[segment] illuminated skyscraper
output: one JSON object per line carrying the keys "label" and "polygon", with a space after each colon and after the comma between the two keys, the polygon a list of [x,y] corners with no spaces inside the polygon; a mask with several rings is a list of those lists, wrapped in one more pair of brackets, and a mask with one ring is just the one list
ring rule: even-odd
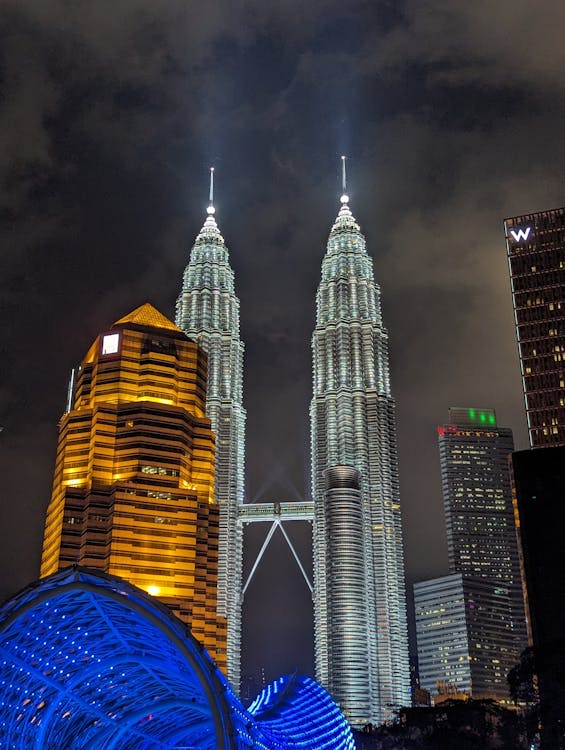
{"label": "illuminated skyscraper", "polygon": [[476,698],[488,698],[509,701],[507,675],[518,659],[512,620],[511,603],[504,586],[490,584],[487,580],[453,574],[439,578],[420,582],[414,585],[415,613],[420,685],[434,695],[439,682]]}
{"label": "illuminated skyscraper", "polygon": [[219,511],[214,499],[214,437],[205,412],[206,380],[206,356],[202,349],[152,306],[146,303],[115,323],[111,329],[96,338],[79,367],[70,390],[68,412],[61,418],[52,497],[47,514],[41,569],[42,578],[75,563],[121,577],[161,599],[189,626],[196,638],[204,644],[220,667],[226,668],[226,623],[216,612],[218,557]]}
{"label": "illuminated skyscraper", "polygon": [[[506,676],[527,644],[526,624],[515,517],[512,500],[509,459],[513,446],[512,430],[498,426],[494,410],[477,408],[450,408],[449,423],[438,428],[441,472],[448,545],[450,576],[416,584],[415,594],[418,640],[418,657],[421,669],[428,682],[425,686],[433,685],[433,678],[454,682],[463,690],[469,690],[474,697],[489,697],[509,700]],[[453,663],[455,658],[470,662],[467,672]],[[442,607],[451,612],[439,621],[433,617]],[[467,632],[465,644],[460,636],[462,622]]]}
{"label": "illuminated skyscraper", "polygon": [[366,663],[363,671],[370,710],[367,720],[378,722],[390,717],[395,707],[410,704],[410,691],[404,574],[396,442],[395,405],[390,389],[388,359],[388,334],[382,323],[379,288],[374,279],[372,261],[366,251],[365,239],[349,208],[344,186],[339,213],[331,230],[322,267],[322,276],[317,295],[317,318],[312,340],[313,366],[313,396],[310,409],[311,430],[312,490],[315,507],[314,529],[315,649],[317,679],[325,686],[329,685],[332,660],[339,645],[329,626],[328,572],[330,568],[326,547],[325,470],[340,464],[354,467],[359,472],[361,481],[366,602],[366,617],[358,622],[356,637],[366,652]]}
{"label": "illuminated skyscraper", "polygon": [[206,412],[216,436],[216,467],[215,496],[220,509],[220,531],[218,593],[218,612],[228,620],[228,645],[227,674],[234,687],[238,690],[240,681],[242,542],[242,531],[237,522],[238,507],[244,500],[244,450],[246,413],[242,403],[243,391],[243,358],[244,346],[239,334],[239,301],[235,293],[233,271],[230,266],[227,247],[216,223],[213,199],[213,170],[211,170],[210,201],[205,222],[193,245],[176,306],[176,323],[190,338],[198,341],[208,354],[208,375]]}
{"label": "illuminated skyscraper", "polygon": [[514,618],[524,626],[524,616],[517,534],[512,499],[509,458],[514,446],[512,432],[509,428],[498,427],[494,409],[470,408],[449,408],[449,423],[438,428],[438,433],[442,486],[446,522],[450,572],[497,581],[517,592],[519,617]]}
{"label": "illuminated skyscraper", "polygon": [[565,446],[565,207],[506,219],[504,223],[525,402],[531,447]]}

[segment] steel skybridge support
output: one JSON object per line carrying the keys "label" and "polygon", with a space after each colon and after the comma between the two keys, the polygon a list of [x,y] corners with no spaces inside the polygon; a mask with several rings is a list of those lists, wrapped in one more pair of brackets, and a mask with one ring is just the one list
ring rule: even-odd
{"label": "steel skybridge support", "polygon": [[271,524],[264,541],[241,591],[241,604],[250,583],[277,528],[280,530],[296,562],[309,590],[313,595],[313,585],[307,574],[298,554],[283,525],[283,521],[304,521],[312,523],[314,518],[314,504],[311,500],[302,502],[282,502],[247,504],[238,507],[238,523],[242,533],[244,525],[254,523],[267,523]]}

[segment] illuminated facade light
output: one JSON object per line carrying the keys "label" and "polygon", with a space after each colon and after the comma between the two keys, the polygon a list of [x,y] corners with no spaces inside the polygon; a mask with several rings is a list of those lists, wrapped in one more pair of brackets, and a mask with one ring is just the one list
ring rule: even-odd
{"label": "illuminated facade light", "polygon": [[[312,338],[313,375],[313,395],[310,408],[311,434],[312,493],[314,501],[314,583],[316,676],[323,686],[329,687],[333,655],[340,646],[330,627],[328,584],[329,559],[327,545],[326,471],[330,466],[344,465],[353,467],[360,473],[363,516],[363,547],[367,609],[367,627],[358,626],[357,636],[366,654],[364,674],[365,694],[360,711],[368,698],[370,720],[377,723],[392,717],[395,708],[410,704],[410,688],[403,557],[395,426],[395,404],[391,394],[388,361],[388,335],[382,321],[379,288],[374,279],[372,261],[366,251],[365,240],[347,202],[343,200],[329,237],[317,298],[316,326]],[[342,191],[347,196],[344,169]]]}
{"label": "illuminated facade light", "polygon": [[216,460],[215,497],[220,509],[219,569],[218,574],[218,612],[228,621],[227,673],[232,684],[238,688],[240,680],[242,557],[242,531],[237,522],[238,508],[244,501],[245,443],[246,412],[243,406],[243,365],[244,345],[240,338],[239,301],[235,293],[234,274],[229,263],[228,249],[218,228],[215,217],[213,182],[214,172],[212,168],[210,175],[210,201],[205,222],[193,245],[176,306],[176,322],[189,338],[199,342],[208,354],[208,370],[206,412],[216,436]]}
{"label": "illuminated facade light", "polygon": [[330,696],[312,679],[294,674],[280,678],[265,688],[247,711],[223,675],[185,625],[155,599],[119,578],[74,566],[34,584],[0,607],[0,747],[18,750],[37,748],[44,750],[110,748],[169,750],[176,748],[194,748],[200,750],[308,750],[355,750],[349,725]]}
{"label": "illuminated facade light", "polygon": [[565,300],[563,292],[565,285],[565,207],[506,219],[504,224],[517,338],[530,442],[531,448],[565,446],[565,402],[563,389],[565,372]]}
{"label": "illuminated facade light", "polygon": [[439,437],[439,449],[450,568],[452,573],[498,580],[506,586],[522,588],[508,458],[514,447],[512,432],[509,428],[497,427],[494,409],[464,408],[449,408],[449,420]]}
{"label": "illuminated facade light", "polygon": [[117,575],[148,591],[172,608],[214,656],[220,667],[226,668],[226,622],[216,613],[218,554],[219,510],[213,499],[214,475],[214,436],[205,414],[206,354],[196,343],[189,341],[178,327],[147,303],[115,323],[112,331],[96,338],[76,372],[68,412],[61,418],[51,503],[47,511],[41,569],[42,577],[77,563]]}
{"label": "illuminated facade light", "polygon": [[[325,471],[326,489],[324,498],[326,538],[325,542],[327,566],[326,582],[328,639],[332,646],[328,669],[327,689],[353,726],[364,726],[371,721],[370,695],[367,690],[367,585],[365,569],[363,513],[360,473],[352,467],[336,466]],[[383,529],[375,527],[375,531]]]}

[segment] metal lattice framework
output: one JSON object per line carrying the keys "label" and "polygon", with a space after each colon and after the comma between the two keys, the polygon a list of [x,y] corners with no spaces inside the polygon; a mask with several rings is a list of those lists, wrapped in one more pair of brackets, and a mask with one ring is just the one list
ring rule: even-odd
{"label": "metal lattice framework", "polygon": [[66,569],[27,588],[0,609],[0,747],[15,750],[80,750],[84,748],[103,750],[168,750],[192,748],[200,750],[310,748],[348,750],[354,747],[350,729],[332,699],[314,681],[296,676],[283,677],[267,689],[247,712],[210,658],[182,623],[169,610],[147,594],[117,578],[78,567]]}

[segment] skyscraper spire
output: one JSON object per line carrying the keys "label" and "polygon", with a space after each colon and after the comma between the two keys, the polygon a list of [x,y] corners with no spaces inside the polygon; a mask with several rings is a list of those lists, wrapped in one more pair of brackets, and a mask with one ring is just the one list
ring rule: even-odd
{"label": "skyscraper spire", "polygon": [[[409,704],[410,692],[406,615],[395,423],[395,404],[391,394],[388,361],[388,334],[382,322],[379,288],[374,279],[372,260],[366,252],[365,239],[348,205],[345,160],[342,156],[342,186],[341,207],[329,235],[317,297],[316,324],[312,339],[313,371],[313,395],[310,408],[312,464],[312,494],[314,501],[314,588],[317,679],[331,692],[339,684],[346,713],[358,724],[361,719],[378,723],[391,718],[395,707]],[[327,577],[335,561],[328,559],[331,549],[332,519],[327,516],[325,472],[340,465],[354,468],[360,475],[362,512],[366,606],[366,626],[359,617],[356,628],[345,608],[338,616],[333,609],[332,590]],[[349,626],[348,635],[366,655],[366,662],[353,674],[340,673],[335,656],[341,647],[339,634],[329,623],[329,616],[346,619]]]}
{"label": "skyscraper spire", "polygon": [[209,201],[209,205],[207,209],[207,213],[212,216],[215,212],[214,201],[214,167],[210,167],[210,178]]}
{"label": "skyscraper spire", "polygon": [[218,612],[228,619],[227,646],[227,674],[234,687],[238,689],[240,679],[241,577],[241,532],[237,524],[237,509],[244,499],[244,446],[246,413],[242,403],[243,391],[243,360],[244,346],[239,334],[239,300],[235,294],[234,275],[229,263],[228,250],[215,220],[214,191],[214,167],[210,171],[209,202],[206,219],[191,250],[189,262],[184,273],[182,287],[176,306],[176,322],[189,338],[199,341],[208,354],[208,370],[206,412],[216,436],[215,498],[220,507],[220,525],[218,579]]}
{"label": "skyscraper spire", "polygon": [[349,202],[349,198],[347,192],[347,186],[346,163],[346,156],[342,154],[341,158],[342,162],[342,194],[340,200],[341,204],[345,204]]}

